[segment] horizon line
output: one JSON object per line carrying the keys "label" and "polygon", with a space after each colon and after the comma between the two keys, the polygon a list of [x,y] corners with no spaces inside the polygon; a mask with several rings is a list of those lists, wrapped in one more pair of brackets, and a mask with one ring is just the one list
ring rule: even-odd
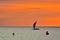
{"label": "horizon line", "polygon": [[[60,28],[60,26],[35,26],[38,27],[42,27],[45,28],[43,27],[48,28]],[[1,27],[34,27],[32,26],[0,26]]]}

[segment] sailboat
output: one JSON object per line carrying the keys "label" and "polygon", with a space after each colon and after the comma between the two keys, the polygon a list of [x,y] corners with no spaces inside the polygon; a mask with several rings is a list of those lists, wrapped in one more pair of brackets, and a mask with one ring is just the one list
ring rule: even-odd
{"label": "sailboat", "polygon": [[33,24],[33,29],[35,30],[39,30],[39,28],[36,28],[36,24],[37,22],[36,20]]}

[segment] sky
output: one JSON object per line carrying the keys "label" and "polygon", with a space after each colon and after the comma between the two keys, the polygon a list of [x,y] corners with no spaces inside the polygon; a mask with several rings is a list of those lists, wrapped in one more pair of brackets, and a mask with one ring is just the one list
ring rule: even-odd
{"label": "sky", "polygon": [[32,26],[35,21],[37,20],[37,26],[60,26],[60,0],[0,0],[0,26]]}

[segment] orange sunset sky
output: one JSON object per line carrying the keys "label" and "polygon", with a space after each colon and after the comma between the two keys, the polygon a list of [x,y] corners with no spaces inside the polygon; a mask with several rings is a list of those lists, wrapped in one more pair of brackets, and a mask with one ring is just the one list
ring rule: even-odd
{"label": "orange sunset sky", "polygon": [[32,26],[33,23],[35,23],[33,22],[37,20],[37,26],[60,26],[60,0],[7,0],[9,1],[5,0],[0,0],[0,26]]}

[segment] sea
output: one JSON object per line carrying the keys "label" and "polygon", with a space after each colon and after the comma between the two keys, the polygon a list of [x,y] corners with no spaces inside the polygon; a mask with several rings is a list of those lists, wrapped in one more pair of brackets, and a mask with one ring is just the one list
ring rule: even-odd
{"label": "sea", "polygon": [[[10,26],[12,27],[8,26],[10,27],[6,26],[8,27],[4,26],[2,27],[1,25],[0,30],[0,40],[60,40],[60,27],[39,27],[39,30],[33,30],[33,29],[32,25],[31,27],[26,26],[28,27],[17,26],[19,27],[15,26],[16,27],[12,26],[14,27]],[[47,36],[46,34],[47,30],[49,34]]]}

